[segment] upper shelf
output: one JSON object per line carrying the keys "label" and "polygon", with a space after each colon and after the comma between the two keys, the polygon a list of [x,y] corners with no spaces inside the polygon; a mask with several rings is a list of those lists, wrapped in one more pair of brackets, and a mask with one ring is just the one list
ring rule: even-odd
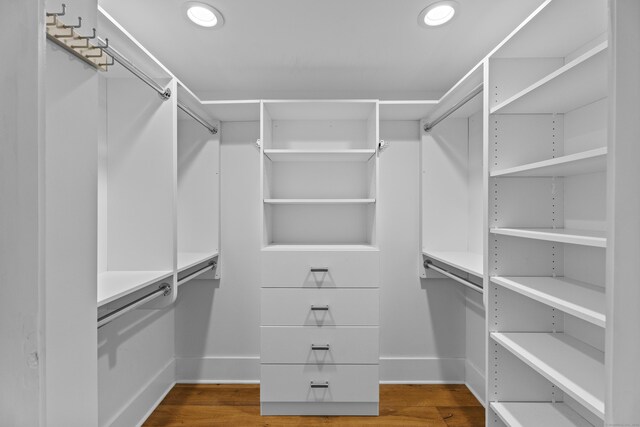
{"label": "upper shelf", "polygon": [[316,161],[349,162],[365,162],[372,158],[377,153],[375,149],[332,150],[303,150],[281,149],[265,149],[264,153],[271,161],[278,162],[285,162],[289,161],[293,162]]}
{"label": "upper shelf", "polygon": [[547,241],[580,245],[605,248],[607,244],[606,232],[597,230],[582,230],[559,228],[555,229],[549,228],[492,228],[490,233],[495,234]]}
{"label": "upper shelf", "polygon": [[495,171],[491,172],[491,177],[549,177],[568,176],[598,172],[606,170],[607,147],[600,148],[586,151],[556,158],[515,167]]}
{"label": "upper shelf", "polygon": [[212,117],[220,121],[229,122],[260,121],[260,100],[206,100],[202,102],[202,108]]}
{"label": "upper shelf", "polygon": [[218,256],[219,252],[178,252],[177,257],[177,272],[179,273]]}
{"label": "upper shelf", "polygon": [[607,78],[607,44],[606,40],[557,70],[494,107],[490,109],[490,114],[565,113],[607,96],[608,83]]}
{"label": "upper shelf", "polygon": [[451,266],[456,269],[461,270],[469,274],[479,277],[483,277],[483,259],[482,254],[458,251],[436,251],[423,249],[423,255],[429,258]]}
{"label": "upper shelf", "polygon": [[172,276],[172,271],[109,271],[98,274],[97,301],[97,306],[100,307],[106,304],[128,295],[150,285],[163,280]]}
{"label": "upper shelf", "polygon": [[376,117],[375,113],[377,105],[377,100],[358,100],[263,100],[265,112],[273,120],[368,120]]}

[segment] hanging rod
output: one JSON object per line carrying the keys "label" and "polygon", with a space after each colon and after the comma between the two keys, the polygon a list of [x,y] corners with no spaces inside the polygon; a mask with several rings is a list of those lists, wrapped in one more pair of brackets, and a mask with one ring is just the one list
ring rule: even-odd
{"label": "hanging rod", "polygon": [[483,91],[483,84],[481,83],[470,92],[466,96],[436,119],[431,122],[424,125],[424,131],[428,132],[432,129],[438,124],[460,108],[477,95]]}
{"label": "hanging rod", "polygon": [[158,289],[127,304],[106,315],[99,317],[97,321],[97,327],[98,329],[111,322],[117,318],[134,309],[156,298],[161,295],[166,296],[171,292],[171,287],[169,284],[163,283]]}
{"label": "hanging rod", "polygon": [[162,86],[128,60],[128,59],[102,40],[98,38],[99,41],[103,44],[102,49],[117,62],[157,92],[164,101],[171,97],[171,90]]}
{"label": "hanging rod", "polygon": [[215,135],[218,132],[218,128],[208,123],[202,118],[197,114],[190,109],[179,101],[178,100],[177,104],[179,108],[203,126],[209,130],[209,132]]}
{"label": "hanging rod", "polygon": [[475,284],[469,281],[447,271],[434,265],[430,261],[424,260],[424,267],[428,269],[432,269],[437,272],[446,276],[471,289],[479,293],[483,293],[483,289]]}
{"label": "hanging rod", "polygon": [[200,269],[184,277],[179,279],[177,283],[178,285],[179,286],[196,277],[204,273],[208,270],[214,270],[217,266],[217,261],[214,260],[210,262],[207,265]]}

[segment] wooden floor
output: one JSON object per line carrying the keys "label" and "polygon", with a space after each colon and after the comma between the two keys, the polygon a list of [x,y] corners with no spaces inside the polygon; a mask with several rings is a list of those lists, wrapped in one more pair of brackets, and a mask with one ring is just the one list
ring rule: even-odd
{"label": "wooden floor", "polygon": [[259,403],[259,385],[193,385],[179,384],[173,388],[144,424],[148,427],[167,426],[321,426],[329,425],[340,426],[425,426],[452,427],[475,427],[484,426],[484,409],[481,405],[464,385],[380,385],[380,417],[299,417],[295,416],[279,417],[261,417]]}

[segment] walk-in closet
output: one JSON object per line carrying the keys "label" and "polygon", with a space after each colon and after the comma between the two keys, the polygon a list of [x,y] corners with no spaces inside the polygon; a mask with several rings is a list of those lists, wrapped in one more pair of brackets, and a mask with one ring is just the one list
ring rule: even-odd
{"label": "walk-in closet", "polygon": [[0,9],[3,90],[0,130],[0,427],[250,426],[285,425],[491,427],[640,427],[640,0],[352,0],[197,0],[4,0]]}

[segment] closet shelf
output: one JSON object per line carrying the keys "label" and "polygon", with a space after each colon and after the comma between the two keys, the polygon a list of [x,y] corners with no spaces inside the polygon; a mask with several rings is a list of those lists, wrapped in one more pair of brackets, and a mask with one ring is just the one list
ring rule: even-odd
{"label": "closet shelf", "polygon": [[582,55],[518,93],[490,109],[490,114],[564,113],[606,97],[608,85],[607,76],[607,48],[608,44],[606,41],[599,44]]}
{"label": "closet shelf", "polygon": [[152,284],[163,280],[172,276],[172,271],[108,271],[98,274],[97,299],[97,306],[99,307],[123,297]]}
{"label": "closet shelf", "polygon": [[329,251],[327,252],[336,251],[379,251],[378,247],[372,245],[362,244],[287,244],[271,244],[262,248],[263,251],[275,251],[273,252],[282,251]]}
{"label": "closet shelf", "polygon": [[203,263],[216,257],[220,254],[216,251],[214,252],[179,252],[177,258],[177,272],[179,273],[190,268],[194,267],[199,264]]}
{"label": "closet shelf", "polygon": [[605,327],[606,320],[605,313],[605,290],[601,287],[563,277],[492,277],[491,282],[498,285],[582,319],[598,326]]}
{"label": "closet shelf", "polygon": [[564,403],[530,402],[491,402],[490,407],[508,427],[536,427],[543,426],[566,427],[593,427],[593,425],[586,420]]}
{"label": "closet shelf", "polygon": [[483,277],[483,259],[482,254],[460,251],[436,251],[423,249],[423,255],[428,258],[432,259],[451,266],[456,269],[464,271],[469,274],[479,277]]}
{"label": "closet shelf", "polygon": [[371,204],[375,203],[375,199],[264,199],[264,204],[296,205],[327,205],[350,204]]}
{"label": "closet shelf", "polygon": [[547,177],[568,176],[598,172],[606,170],[607,154],[607,147],[599,148],[582,152],[547,160],[491,172],[491,177]]}
{"label": "closet shelf", "polygon": [[556,229],[548,228],[492,228],[490,233],[495,234],[540,240],[588,246],[605,248],[607,244],[606,231],[588,230],[581,230],[561,228]]}
{"label": "closet shelf", "polygon": [[375,149],[332,150],[300,150],[278,149],[265,149],[264,153],[272,162],[311,162],[318,161],[349,162],[365,162],[372,158],[377,153]]}
{"label": "closet shelf", "polygon": [[379,103],[379,120],[414,120],[418,121],[429,115],[438,104],[438,100],[381,100]]}
{"label": "closet shelf", "polygon": [[604,353],[564,333],[504,333],[492,332],[491,338],[533,369],[557,386],[593,413],[602,419],[604,418],[604,388],[605,382],[604,359]]}

